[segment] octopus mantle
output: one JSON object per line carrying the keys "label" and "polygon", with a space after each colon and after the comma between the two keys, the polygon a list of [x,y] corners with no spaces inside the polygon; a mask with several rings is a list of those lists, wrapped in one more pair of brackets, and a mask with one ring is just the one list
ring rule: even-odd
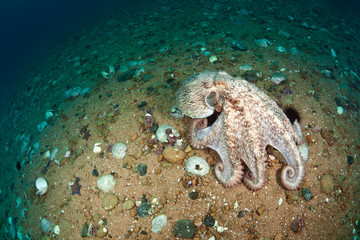
{"label": "octopus mantle", "polygon": [[[271,145],[283,154],[288,164],[281,170],[281,181],[284,187],[289,190],[295,190],[300,185],[305,173],[304,162],[299,151],[298,145],[302,143],[302,136],[301,129],[296,120],[292,125],[284,113],[273,100],[254,85],[244,80],[232,77],[225,72],[200,72],[189,77],[178,90],[176,98],[177,104],[183,113],[192,118],[190,125],[190,142],[196,148],[211,148],[218,153],[222,161],[215,164],[215,174],[224,187],[231,187],[243,181],[246,186],[254,191],[263,187],[265,183],[266,159],[266,146]],[[210,124],[207,117],[217,115],[216,120]]]}

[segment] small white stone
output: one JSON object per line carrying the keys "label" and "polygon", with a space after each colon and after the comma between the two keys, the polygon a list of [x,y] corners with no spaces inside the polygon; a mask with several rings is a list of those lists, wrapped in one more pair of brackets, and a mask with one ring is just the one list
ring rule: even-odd
{"label": "small white stone", "polygon": [[216,56],[214,55],[212,55],[209,59],[210,63],[213,63],[217,61],[218,60]]}
{"label": "small white stone", "polygon": [[95,143],[94,145],[93,152],[96,153],[100,153],[101,151],[101,146],[100,148],[101,143]]}
{"label": "small white stone", "polygon": [[278,203],[279,207],[283,202],[283,198],[279,198]]}
{"label": "small white stone", "polygon": [[54,113],[53,115],[53,110],[48,110],[45,114],[45,119],[48,120],[53,117]]}
{"label": "small white stone", "polygon": [[109,75],[111,75],[109,73],[102,71],[101,74],[102,77],[106,79],[109,79]]}
{"label": "small white stone", "polygon": [[337,56],[335,50],[333,49],[331,49],[331,53],[334,58]]}
{"label": "small white stone", "polygon": [[57,225],[55,225],[52,231],[54,232],[52,233],[56,233],[54,234],[58,235],[60,234],[60,227]]}
{"label": "small white stone", "polygon": [[111,64],[109,67],[109,74],[111,75],[115,74],[115,69]]}
{"label": "small white stone", "polygon": [[157,216],[152,220],[152,224],[151,228],[152,232],[156,233],[160,232],[162,228],[166,225],[167,221],[167,216],[163,214]]}
{"label": "small white stone", "polygon": [[340,115],[344,113],[344,111],[343,107],[339,106],[337,108],[337,113]]}
{"label": "small white stone", "polygon": [[276,49],[278,52],[285,53],[287,51],[284,47],[280,46],[276,47]]}

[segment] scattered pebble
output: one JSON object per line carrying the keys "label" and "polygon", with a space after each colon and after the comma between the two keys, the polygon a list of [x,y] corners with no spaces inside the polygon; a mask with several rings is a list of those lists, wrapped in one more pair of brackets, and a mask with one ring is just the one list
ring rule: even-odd
{"label": "scattered pebble", "polygon": [[325,194],[330,194],[334,189],[334,179],[332,175],[328,174],[324,175],[320,180],[320,183],[322,192],[327,193]]}
{"label": "scattered pebble", "polygon": [[132,200],[125,200],[122,206],[124,210],[129,210],[133,208],[134,208],[135,204],[136,203]]}
{"label": "scattered pebble", "polygon": [[193,200],[197,199],[199,197],[199,193],[195,191],[193,191],[189,193],[189,198]]}
{"label": "scattered pebble", "polygon": [[161,215],[156,216],[152,221],[151,231],[155,233],[156,233],[160,232],[162,228],[166,225],[167,221],[167,216],[163,214],[159,214]]}
{"label": "scattered pebble", "polygon": [[244,210],[240,210],[242,211],[239,211],[238,216],[240,218],[244,217],[247,213],[248,212]]}
{"label": "scattered pebble", "polygon": [[264,213],[265,209],[265,208],[266,207],[262,206],[256,210],[256,213],[260,216]]}
{"label": "scattered pebble", "polygon": [[286,192],[287,202],[288,204],[292,204],[297,201],[300,197],[301,195],[299,191],[288,191]]}
{"label": "scattered pebble", "polygon": [[147,169],[149,167],[144,163],[139,163],[136,167],[135,169],[137,173],[141,176],[143,176],[147,173]]}
{"label": "scattered pebble", "polygon": [[113,210],[118,204],[118,200],[117,196],[113,193],[106,193],[103,198],[102,207],[104,210],[109,211]]}
{"label": "scattered pebble", "polygon": [[81,237],[87,237],[89,226],[86,222],[85,222],[81,231]]}
{"label": "scattered pebble", "polygon": [[192,238],[195,233],[195,227],[194,222],[189,220],[183,219],[177,221],[175,226],[174,229],[175,236],[181,238],[188,239]]}
{"label": "scattered pebble", "polygon": [[313,197],[311,190],[308,188],[304,188],[302,191],[302,195],[306,201],[310,201]]}
{"label": "scattered pebble", "polygon": [[203,223],[208,227],[213,227],[215,223],[215,219],[209,214],[207,214],[204,218]]}
{"label": "scattered pebble", "polygon": [[278,72],[277,72],[273,74],[270,79],[272,83],[276,84],[277,85],[278,85],[283,82],[288,80],[288,79],[285,74]]}
{"label": "scattered pebble", "polygon": [[347,159],[348,164],[352,165],[354,161],[354,157],[353,157],[349,155],[348,154]]}

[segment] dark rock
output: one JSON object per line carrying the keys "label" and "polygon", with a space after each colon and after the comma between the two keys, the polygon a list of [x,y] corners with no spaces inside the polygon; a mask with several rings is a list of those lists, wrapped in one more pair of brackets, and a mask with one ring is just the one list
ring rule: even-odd
{"label": "dark rock", "polygon": [[151,206],[151,204],[147,202],[145,195],[144,194],[142,198],[142,202],[141,204],[138,208],[137,211],[139,216],[142,217],[150,215],[149,210],[150,212]]}
{"label": "dark rock", "polygon": [[118,82],[121,82],[132,79],[135,73],[134,71],[130,70],[127,71],[118,76],[117,79]]}
{"label": "dark rock", "polygon": [[243,51],[247,51],[248,50],[247,46],[243,43],[242,42],[234,41],[231,46],[233,50]]}
{"label": "dark rock", "polygon": [[85,222],[82,229],[81,233],[81,237],[87,237],[89,227],[87,223]]}
{"label": "dark rock", "polygon": [[240,218],[244,217],[247,213],[245,210],[241,210],[238,214],[239,219]]}
{"label": "dark rock", "polygon": [[139,110],[143,110],[141,109],[148,104],[147,103],[146,101],[142,101],[139,105],[138,103],[138,106],[137,106]]}
{"label": "dark rock", "polygon": [[348,154],[347,159],[348,164],[352,165],[354,161],[354,157],[353,157],[349,155]]}
{"label": "dark rock", "polygon": [[203,221],[206,226],[209,227],[213,227],[215,223],[215,221],[213,217],[211,215],[207,214],[204,219]]}
{"label": "dark rock", "polygon": [[95,167],[92,171],[92,175],[96,177],[100,176],[99,175],[99,173],[97,169]]}
{"label": "dark rock", "polygon": [[151,133],[155,133],[157,130],[159,126],[156,122],[155,124],[153,124],[152,128],[150,130]]}
{"label": "dark rock", "polygon": [[341,99],[337,97],[335,99],[336,104],[339,106],[341,106]]}
{"label": "dark rock", "polygon": [[154,77],[150,74],[143,76],[142,79],[143,82],[146,82],[153,78]]}
{"label": "dark rock", "polygon": [[174,228],[174,232],[176,237],[188,239],[192,238],[195,233],[195,227],[193,221],[183,219],[177,221],[175,226]]}
{"label": "dark rock", "polygon": [[136,169],[135,167],[137,173],[141,176],[144,176],[147,172],[147,165],[144,163],[139,163],[136,167]]}
{"label": "dark rock", "polygon": [[189,195],[190,199],[194,199],[193,200],[197,199],[199,195],[198,192],[194,191],[192,192],[190,192]]}
{"label": "dark rock", "polygon": [[312,199],[313,198],[311,190],[309,188],[305,188],[302,190],[302,194],[305,200],[308,201]]}

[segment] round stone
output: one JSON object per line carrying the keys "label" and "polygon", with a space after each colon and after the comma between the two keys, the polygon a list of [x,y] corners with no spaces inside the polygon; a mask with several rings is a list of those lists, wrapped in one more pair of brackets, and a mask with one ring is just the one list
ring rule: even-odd
{"label": "round stone", "polygon": [[203,221],[206,226],[209,227],[213,227],[215,223],[215,221],[213,217],[211,215],[207,214],[204,219]]}
{"label": "round stone", "polygon": [[125,200],[123,204],[123,209],[125,210],[129,210],[133,208],[134,208],[135,204],[136,203],[132,200]]}
{"label": "round stone", "polygon": [[136,167],[136,169],[135,167],[137,173],[141,176],[144,176],[147,172],[147,165],[144,163],[139,163]]}
{"label": "round stone", "polygon": [[321,189],[324,193],[329,194],[334,190],[334,179],[332,175],[328,174],[322,177],[320,181]]}
{"label": "round stone", "polygon": [[312,199],[313,198],[311,190],[309,188],[305,188],[302,190],[302,194],[305,200],[308,201]]}
{"label": "round stone", "polygon": [[106,236],[108,231],[105,227],[101,227],[97,230],[96,235],[96,237],[101,238],[102,238]]}
{"label": "round stone", "polygon": [[118,204],[118,200],[117,196],[113,193],[106,193],[103,198],[103,201],[102,206],[104,210],[109,211],[113,210],[117,205]]}
{"label": "round stone", "polygon": [[198,198],[199,194],[198,192],[194,191],[192,192],[190,192],[189,195],[190,199],[193,199],[194,200]]}
{"label": "round stone", "polygon": [[189,220],[183,219],[177,221],[175,226],[174,228],[174,232],[176,237],[188,239],[192,238],[195,232],[195,227],[194,222]]}
{"label": "round stone", "polygon": [[162,228],[166,225],[167,221],[167,216],[163,214],[161,214],[157,216],[152,220],[152,224],[151,228],[152,232],[156,233],[160,232]]}
{"label": "round stone", "polygon": [[164,149],[163,154],[163,155],[166,161],[167,161],[174,164],[182,164],[183,160],[186,156],[185,152],[180,149],[173,146],[168,146]]}

